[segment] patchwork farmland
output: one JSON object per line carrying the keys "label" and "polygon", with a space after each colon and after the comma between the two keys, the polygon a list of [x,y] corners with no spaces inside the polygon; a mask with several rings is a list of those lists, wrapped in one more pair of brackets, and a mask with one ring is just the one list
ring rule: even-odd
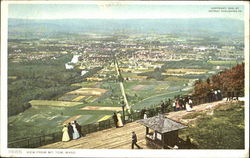
{"label": "patchwork farmland", "polygon": [[[117,82],[93,82],[90,81],[77,84],[78,85],[82,85],[82,88],[67,92],[63,94],[54,100],[33,100],[29,103],[33,106],[20,115],[14,116],[9,118],[9,125],[21,130],[28,127],[32,130],[27,131],[25,135],[19,134],[17,135],[15,131],[10,130],[8,133],[11,138],[15,139],[15,137],[24,138],[26,134],[35,135],[42,135],[48,133],[52,133],[56,131],[60,131],[63,124],[75,120],[82,125],[108,119],[112,116],[114,111],[122,111],[120,100],[121,93]],[[181,94],[180,89],[184,88],[185,83],[189,83],[189,80],[180,80],[180,82],[176,82],[173,80],[166,81],[144,80],[138,80],[136,81],[128,81],[124,82],[125,90],[128,96],[130,105],[132,105],[133,109],[141,109],[141,108],[154,106],[160,103],[160,101],[175,96],[173,95]],[[26,126],[22,125],[24,121]]]}
{"label": "patchwork farmland", "polygon": [[99,97],[106,93],[108,90],[97,88],[82,88],[75,90],[64,94],[64,95],[59,98],[58,99],[58,100],[63,101],[80,102],[85,102],[89,103],[93,102],[99,98],[97,97]]}

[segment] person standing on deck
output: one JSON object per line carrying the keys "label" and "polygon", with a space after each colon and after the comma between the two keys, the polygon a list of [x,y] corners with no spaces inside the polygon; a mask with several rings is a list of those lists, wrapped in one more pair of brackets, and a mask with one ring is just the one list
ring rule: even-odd
{"label": "person standing on deck", "polygon": [[187,98],[189,99],[188,102],[191,108],[193,108],[193,102],[191,98],[192,97]]}
{"label": "person standing on deck", "polygon": [[187,99],[185,107],[186,105],[186,111],[188,112],[193,111],[193,108],[192,110],[188,97]]}
{"label": "person standing on deck", "polygon": [[143,117],[143,119],[147,119],[147,110],[145,110]]}
{"label": "person standing on deck", "polygon": [[62,130],[63,133],[62,140],[63,141],[65,142],[70,140],[69,134],[68,133],[68,129],[66,124],[64,124],[64,126]]}
{"label": "person standing on deck", "polygon": [[178,100],[175,100],[172,105],[172,106],[174,109],[175,112],[176,110],[176,101]]}
{"label": "person standing on deck", "polygon": [[71,140],[73,139],[73,131],[74,133],[72,125],[71,125],[69,121],[68,126],[68,133]]}
{"label": "person standing on deck", "polygon": [[219,100],[218,97],[218,91],[216,90],[214,90],[214,101],[218,101]]}
{"label": "person standing on deck", "polygon": [[76,120],[74,122],[76,126],[76,128],[79,133],[80,137],[82,136],[81,130],[81,126],[78,124]]}
{"label": "person standing on deck", "polygon": [[179,111],[180,109],[181,108],[179,99],[176,99],[175,105],[176,109],[176,111]]}
{"label": "person standing on deck", "polygon": [[73,131],[73,139],[78,139],[80,136],[78,131],[76,127],[76,123],[75,125],[74,121],[72,121],[72,125],[74,133]]}
{"label": "person standing on deck", "polygon": [[144,116],[144,115],[146,111],[145,107],[143,107],[143,109],[141,111],[141,117],[143,120]]}
{"label": "person standing on deck", "polygon": [[220,90],[221,89],[217,90],[218,94],[218,100],[222,100],[222,95]]}
{"label": "person standing on deck", "polygon": [[113,117],[114,123],[116,127],[117,129],[118,127],[118,120],[116,112],[114,112]]}
{"label": "person standing on deck", "polygon": [[178,100],[179,110],[184,109],[184,104],[183,106],[184,102],[184,101],[182,97],[181,96]]}
{"label": "person standing on deck", "polygon": [[227,91],[227,97],[226,101],[231,101],[232,95],[231,97],[231,92],[229,91]]}
{"label": "person standing on deck", "polygon": [[163,114],[165,111],[165,105],[163,101],[161,101],[161,113]]}
{"label": "person standing on deck", "polygon": [[117,116],[118,121],[117,124],[118,127],[123,127],[123,123],[121,117],[121,115],[118,111]]}
{"label": "person standing on deck", "polygon": [[136,145],[138,149],[142,149],[137,143],[137,137],[134,131],[132,133],[132,144],[131,148],[134,149],[134,145]]}

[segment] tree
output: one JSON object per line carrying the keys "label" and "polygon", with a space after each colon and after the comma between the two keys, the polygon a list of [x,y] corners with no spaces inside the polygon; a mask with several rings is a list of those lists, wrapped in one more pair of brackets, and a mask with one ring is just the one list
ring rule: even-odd
{"label": "tree", "polygon": [[198,97],[206,97],[210,90],[211,91],[212,89],[216,90],[219,89],[225,92],[228,91],[237,91],[235,92],[240,93],[241,96],[244,95],[244,80],[245,78],[244,71],[245,73],[244,68],[245,64],[243,63],[241,64],[239,64],[232,68],[224,71],[212,76],[210,80],[209,77],[206,81],[198,80],[195,83],[193,94]]}

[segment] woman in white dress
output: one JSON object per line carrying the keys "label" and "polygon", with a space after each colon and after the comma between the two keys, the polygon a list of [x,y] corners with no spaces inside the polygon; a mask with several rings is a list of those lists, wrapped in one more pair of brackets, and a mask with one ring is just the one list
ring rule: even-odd
{"label": "woman in white dress", "polygon": [[123,127],[123,123],[121,117],[121,115],[118,111],[117,116],[117,120],[118,118],[117,125],[119,127]]}
{"label": "woman in white dress", "polygon": [[144,119],[147,119],[147,113],[145,112],[143,116]]}
{"label": "woman in white dress", "polygon": [[62,130],[63,134],[62,139],[62,141],[69,141],[70,139],[68,132],[68,128],[66,124],[64,124],[64,126]]}
{"label": "woman in white dress", "polygon": [[76,125],[73,120],[71,124],[73,128],[73,139],[78,139],[80,136],[78,131],[76,127]]}
{"label": "woman in white dress", "polygon": [[186,111],[187,111],[189,112],[194,110],[191,108],[192,100],[190,98],[186,103]]}

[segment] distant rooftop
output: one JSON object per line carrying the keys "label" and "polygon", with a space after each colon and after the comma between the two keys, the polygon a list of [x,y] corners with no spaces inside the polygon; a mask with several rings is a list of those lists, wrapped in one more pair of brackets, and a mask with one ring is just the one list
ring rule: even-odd
{"label": "distant rooftop", "polygon": [[162,115],[159,115],[157,116],[145,119],[142,119],[135,122],[137,122],[143,125],[159,132],[160,133],[165,133],[181,129],[188,127],[182,124],[172,120],[168,118],[166,118]]}

